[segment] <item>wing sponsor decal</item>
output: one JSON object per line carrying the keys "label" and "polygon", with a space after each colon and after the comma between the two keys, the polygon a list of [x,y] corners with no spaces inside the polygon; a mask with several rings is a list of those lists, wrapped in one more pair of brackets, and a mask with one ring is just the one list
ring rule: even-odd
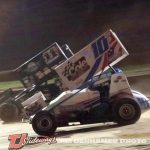
{"label": "wing sponsor decal", "polygon": [[68,62],[66,67],[65,67],[63,72],[61,73],[70,81],[72,80],[73,81],[80,76],[86,71],[90,68],[90,67],[87,62],[85,57],[81,57],[80,59],[73,63],[72,62]]}

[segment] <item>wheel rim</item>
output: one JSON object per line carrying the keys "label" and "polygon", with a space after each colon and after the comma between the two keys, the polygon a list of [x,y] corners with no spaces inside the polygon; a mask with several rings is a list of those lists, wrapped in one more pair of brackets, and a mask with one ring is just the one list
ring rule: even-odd
{"label": "wheel rim", "polygon": [[52,126],[52,121],[50,117],[46,116],[43,117],[39,120],[37,120],[37,128],[42,131],[46,131],[50,129]]}
{"label": "wheel rim", "polygon": [[135,109],[133,105],[129,104],[124,104],[120,107],[119,112],[120,117],[126,120],[132,119],[135,115]]}

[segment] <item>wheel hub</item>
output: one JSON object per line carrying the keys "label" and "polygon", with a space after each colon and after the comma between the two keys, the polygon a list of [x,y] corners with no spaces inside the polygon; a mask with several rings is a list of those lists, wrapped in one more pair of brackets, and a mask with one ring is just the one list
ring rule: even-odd
{"label": "wheel hub", "polygon": [[135,114],[135,109],[133,105],[129,104],[124,104],[120,107],[119,112],[120,117],[122,117],[124,119],[128,120],[133,118]]}
{"label": "wheel hub", "polygon": [[38,124],[37,122],[37,127],[41,130],[43,131],[46,130],[50,129],[52,126],[52,121],[48,116],[44,116],[46,117],[43,117],[39,120],[37,120]]}

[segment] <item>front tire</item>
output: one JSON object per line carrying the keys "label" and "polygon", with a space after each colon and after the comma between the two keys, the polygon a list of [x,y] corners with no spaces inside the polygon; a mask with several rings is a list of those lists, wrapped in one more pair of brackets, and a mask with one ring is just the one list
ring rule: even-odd
{"label": "front tire", "polygon": [[0,108],[0,118],[5,122],[11,122],[17,120],[19,112],[19,111],[16,105],[12,103],[3,103]]}
{"label": "front tire", "polygon": [[57,124],[55,120],[55,117],[51,115],[48,111],[40,111],[40,112],[36,114],[32,120],[32,127],[35,132],[40,135],[46,136],[50,136],[53,135],[56,130],[57,126]]}
{"label": "front tire", "polygon": [[113,114],[114,122],[116,122],[120,125],[127,125],[132,124],[138,121],[141,115],[141,110],[139,104],[135,101],[131,99],[120,99],[122,100],[117,100],[113,105]]}

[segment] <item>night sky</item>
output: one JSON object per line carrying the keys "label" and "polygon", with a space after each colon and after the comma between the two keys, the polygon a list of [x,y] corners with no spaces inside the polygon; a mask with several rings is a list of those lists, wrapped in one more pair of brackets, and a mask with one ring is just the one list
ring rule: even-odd
{"label": "night sky", "polygon": [[74,52],[78,51],[82,48],[87,44],[107,30],[111,28],[118,35],[120,39],[127,49],[131,55],[122,63],[128,65],[142,63],[150,63],[150,60],[148,56],[150,56],[150,1],[146,0],[54,0],[1,0],[0,5],[0,70],[14,69],[36,54],[37,53],[53,43],[53,42],[57,42],[61,45],[67,43]]}

